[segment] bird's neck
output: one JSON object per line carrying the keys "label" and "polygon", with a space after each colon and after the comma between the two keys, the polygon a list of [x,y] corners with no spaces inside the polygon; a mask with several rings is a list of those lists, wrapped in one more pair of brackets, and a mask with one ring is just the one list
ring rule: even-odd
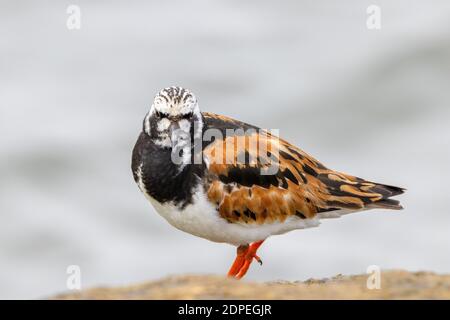
{"label": "bird's neck", "polygon": [[174,204],[183,206],[190,203],[194,191],[200,182],[204,172],[202,164],[189,163],[186,155],[190,151],[185,151],[185,146],[180,146],[179,152],[185,154],[181,156],[182,163],[177,163],[173,161],[175,151],[171,148],[162,147],[154,143],[150,137],[144,134],[138,143],[134,152],[137,158],[135,171],[140,173],[140,177],[136,177],[144,187],[144,191],[160,203],[171,202]]}

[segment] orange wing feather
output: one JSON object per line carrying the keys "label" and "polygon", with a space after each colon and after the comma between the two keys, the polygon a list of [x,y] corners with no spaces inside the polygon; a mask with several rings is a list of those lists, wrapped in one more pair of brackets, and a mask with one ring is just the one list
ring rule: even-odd
{"label": "orange wing feather", "polygon": [[[283,222],[288,216],[296,216],[302,219],[312,218],[321,212],[343,209],[361,210],[365,208],[378,207],[401,209],[399,202],[388,197],[403,193],[403,189],[375,183],[329,169],[297,147],[262,130],[249,133],[227,136],[222,139],[217,139],[204,148],[203,157],[208,165],[207,188],[208,199],[216,204],[221,217],[231,222],[264,224],[278,221]],[[205,122],[214,122],[214,127],[220,122],[223,128],[259,129],[230,118],[209,113],[204,113]],[[265,175],[261,173],[268,170],[275,159],[279,169],[273,174]]]}

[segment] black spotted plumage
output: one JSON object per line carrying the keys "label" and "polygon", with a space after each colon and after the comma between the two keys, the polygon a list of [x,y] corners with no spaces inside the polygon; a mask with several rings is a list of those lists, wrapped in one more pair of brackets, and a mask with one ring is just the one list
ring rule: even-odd
{"label": "black spotted plumage", "polygon": [[[403,193],[402,188],[373,183],[359,178],[332,171],[297,148],[281,140],[285,150],[279,150],[277,161],[283,164],[290,162],[290,166],[282,165],[275,174],[267,175],[262,175],[260,170],[262,166],[260,157],[250,154],[248,150],[241,150],[238,157],[245,159],[246,163],[229,164],[220,166],[219,173],[212,173],[205,164],[204,160],[205,154],[200,155],[201,163],[189,164],[179,173],[179,167],[171,162],[171,150],[163,148],[155,144],[147,134],[141,133],[133,153],[133,171],[135,180],[139,180],[136,174],[141,163],[141,178],[147,193],[161,203],[171,202],[177,205],[185,206],[191,202],[193,194],[199,186],[206,189],[210,188],[216,174],[217,181],[221,182],[226,194],[230,194],[240,187],[249,188],[249,195],[256,186],[267,190],[272,187],[282,190],[290,190],[290,184],[301,187],[302,192],[313,192],[307,197],[303,197],[304,201],[303,211],[296,210],[292,213],[300,217],[307,216],[312,217],[317,213],[338,210],[343,208],[354,209],[359,209],[369,205],[396,209],[400,208],[398,200],[388,198]],[[203,112],[202,117],[203,126],[202,133],[211,128],[216,129],[225,137],[233,130],[239,135],[248,131],[257,132],[258,127],[239,121],[222,116]],[[203,153],[212,145],[217,144],[215,140],[203,141],[201,149]],[[240,212],[232,209],[234,217],[240,218],[246,216],[247,211]],[[314,192],[320,192],[320,188],[327,188],[322,190],[324,199],[311,201],[320,194]],[[248,165],[252,159],[257,161],[252,165]],[[192,138],[194,134],[192,125],[190,133]],[[192,163],[195,156],[193,145]],[[272,156],[270,151],[266,153],[267,157]],[[234,213],[239,212],[239,217]]]}
{"label": "black spotted plumage", "polygon": [[[257,131],[244,136],[240,134],[232,136],[224,136],[223,140],[213,142],[207,145],[204,154],[209,163],[209,176],[213,173],[216,178],[211,179],[208,194],[212,201],[218,203],[221,216],[228,220],[248,222],[245,214],[246,210],[251,210],[256,216],[255,222],[263,224],[278,220],[283,222],[288,216],[295,215],[303,219],[313,218],[322,213],[347,209],[356,211],[375,207],[391,209],[401,209],[399,202],[389,198],[402,193],[405,189],[372,182],[329,169],[318,161],[301,150],[285,141],[253,126],[219,115],[205,113],[206,123],[219,128],[223,131],[225,127],[235,128],[240,126]],[[246,146],[243,150],[239,150],[239,154],[245,154],[246,159],[258,159],[253,163],[240,163],[238,157],[231,158],[231,163],[216,163],[215,153],[234,147],[236,145]],[[260,141],[265,141],[269,144],[276,140],[273,151],[260,154],[251,154],[245,141],[252,138],[256,138]],[[279,169],[275,173],[267,175],[262,174],[264,160],[273,155],[275,151]],[[230,186],[234,186],[232,192],[226,191]],[[240,212],[239,216],[234,213]]]}

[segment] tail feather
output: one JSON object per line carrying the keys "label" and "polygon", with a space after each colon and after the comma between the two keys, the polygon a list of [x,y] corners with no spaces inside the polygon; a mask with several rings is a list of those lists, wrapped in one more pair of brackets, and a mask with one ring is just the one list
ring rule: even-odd
{"label": "tail feather", "polygon": [[385,197],[390,197],[398,195],[403,194],[405,190],[404,188],[397,187],[389,185],[378,184],[374,184],[376,185],[372,188],[371,187],[371,191],[382,194]]}
{"label": "tail feather", "polygon": [[403,208],[398,200],[390,199],[384,199],[377,201],[369,205],[368,207],[373,208],[383,208],[388,209],[399,210],[403,209]]}
{"label": "tail feather", "polygon": [[397,210],[403,209],[398,200],[390,198],[404,193],[405,189],[399,187],[372,182],[353,176],[337,172],[332,172],[318,175],[319,180],[327,186],[327,190],[332,197],[327,203],[328,208],[322,211],[329,211],[339,209],[351,209],[356,211],[373,208],[381,208]]}
{"label": "tail feather", "polygon": [[404,193],[406,189],[398,187],[389,185],[375,184],[374,188],[370,188],[370,191],[377,193],[382,195],[382,199],[376,201],[369,205],[369,207],[380,208],[384,208],[388,209],[399,210],[403,209],[399,201],[394,199],[390,199],[391,197],[399,195]]}

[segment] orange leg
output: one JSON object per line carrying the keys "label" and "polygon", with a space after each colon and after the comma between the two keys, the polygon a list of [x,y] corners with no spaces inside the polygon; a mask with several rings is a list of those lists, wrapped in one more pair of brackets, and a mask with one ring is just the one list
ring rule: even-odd
{"label": "orange leg", "polygon": [[262,260],[256,254],[257,250],[265,240],[261,240],[251,244],[252,245],[242,245],[238,247],[237,252],[237,256],[233,264],[228,273],[228,277],[234,277],[240,279],[246,274],[253,260],[254,259],[258,261],[262,266]]}
{"label": "orange leg", "polygon": [[229,271],[228,274],[229,277],[235,277],[240,270],[244,264],[245,260],[245,257],[249,249],[249,245],[242,245],[237,248],[237,255],[234,262]]}

